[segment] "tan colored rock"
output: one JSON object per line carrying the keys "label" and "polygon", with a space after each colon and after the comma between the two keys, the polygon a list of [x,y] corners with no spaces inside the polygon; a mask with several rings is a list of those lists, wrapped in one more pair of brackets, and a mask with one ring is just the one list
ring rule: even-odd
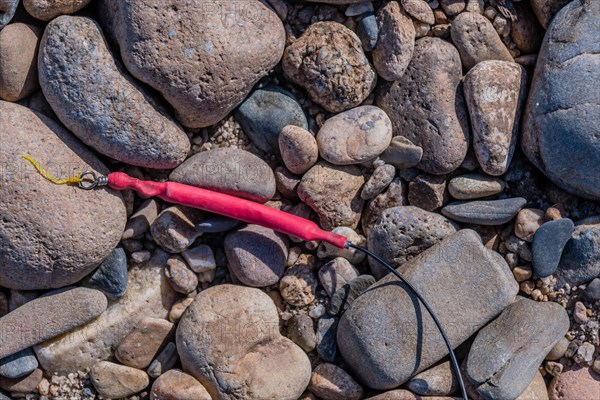
{"label": "tan colored rock", "polygon": [[286,302],[294,306],[305,306],[311,304],[315,299],[315,295],[317,284],[317,280],[311,270],[305,266],[301,265],[297,265],[288,269],[285,274],[281,279],[279,285],[281,295]]}
{"label": "tan colored rock", "polygon": [[600,392],[600,374],[596,373],[590,368],[576,368],[565,370],[564,372],[552,380],[548,388],[549,399],[554,400],[597,399]]}
{"label": "tan colored rock", "polygon": [[363,389],[346,371],[334,364],[328,363],[324,363],[319,365],[314,369],[309,386],[309,390],[324,400],[359,400],[363,398]]}
{"label": "tan colored rock", "polygon": [[545,221],[545,214],[543,210],[530,208],[524,208],[517,214],[514,227],[515,235],[520,238],[528,242],[531,242],[536,231]]}
{"label": "tan colored rock", "polygon": [[177,369],[172,369],[163,374],[153,383],[150,395],[150,400],[212,400],[211,396],[203,385],[191,376]]}
{"label": "tan colored rock", "polygon": [[22,23],[14,23],[6,26],[0,32],[0,58],[3,60],[0,63],[0,98],[7,101],[17,101],[26,97],[36,91],[39,87],[37,69],[37,55],[39,46],[39,42],[43,32],[39,27]]}
{"label": "tan colored rock", "polygon": [[545,381],[542,375],[538,371],[533,380],[525,390],[516,400],[548,400],[548,393]]}
{"label": "tan colored rock", "polygon": [[170,322],[164,319],[146,317],[139,321],[135,328],[121,341],[116,349],[115,354],[116,358],[123,364],[134,368],[143,369],[148,366],[164,344],[168,341],[175,331],[175,326]]}
{"label": "tan colored rock", "polygon": [[363,51],[360,40],[354,32],[338,22],[316,22],[310,26],[301,37],[285,49],[282,65],[285,74],[293,82],[303,87],[308,93],[312,100],[331,112],[340,112],[360,105],[363,101],[375,87],[377,75],[371,66]]}
{"label": "tan colored rock", "polygon": [[123,339],[137,324],[143,317],[166,318],[171,307],[177,296],[162,273],[169,255],[158,250],[148,263],[132,267],[129,271],[129,282],[126,294],[118,302],[111,304],[105,312],[92,322],[55,339],[37,345],[34,349],[41,366],[48,374],[59,373],[64,374],[92,367],[97,362],[109,359],[114,355],[114,350]]}
{"label": "tan colored rock", "polygon": [[62,287],[76,282],[88,274],[104,260],[118,243],[126,222],[126,210],[120,194],[111,190],[83,191],[64,185],[56,185],[43,178],[21,155],[29,155],[47,169],[49,173],[62,177],[72,177],[88,168],[104,175],[109,170],[84,146],[55,122],[20,105],[0,101],[0,139],[0,163],[4,172],[0,175],[0,207],[2,214],[0,221],[0,235],[2,239],[2,249],[0,253],[0,286],[24,290],[45,289]]}
{"label": "tan colored rock", "polygon": [[274,304],[268,295],[258,289],[225,284],[212,287],[201,292],[189,307],[178,326],[177,333],[177,346],[183,368],[202,383],[213,398],[232,400],[242,398],[250,400],[269,399],[295,399],[300,397],[310,380],[311,368],[309,360],[304,351],[290,340],[280,335],[278,314]]}
{"label": "tan colored rock", "polygon": [[284,163],[288,170],[294,174],[303,174],[317,162],[319,153],[317,143],[314,136],[306,130],[297,126],[287,125],[282,131],[278,138],[281,155]]}
{"label": "tan colored rock", "polygon": [[44,21],[48,21],[60,15],[67,14],[72,14],[83,8],[90,3],[91,0],[23,0],[23,4],[26,10],[31,16]]}
{"label": "tan colored rock", "polygon": [[149,385],[149,378],[145,371],[106,361],[101,361],[93,366],[90,371],[90,379],[96,390],[100,395],[110,399],[115,399],[127,397],[140,392]]}

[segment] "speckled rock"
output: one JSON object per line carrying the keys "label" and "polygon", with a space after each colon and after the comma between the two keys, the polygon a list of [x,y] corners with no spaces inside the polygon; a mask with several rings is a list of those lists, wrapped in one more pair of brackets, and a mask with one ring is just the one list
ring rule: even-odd
{"label": "speckled rock", "polygon": [[114,350],[120,342],[136,325],[143,317],[166,318],[177,296],[171,288],[163,274],[163,270],[169,255],[157,249],[152,259],[146,263],[138,266],[133,266],[129,271],[129,285],[125,296],[117,302],[112,304],[95,320],[66,334],[38,345],[34,349],[41,365],[48,374],[60,373],[65,374],[75,371],[90,368],[99,361],[110,359],[114,354]]}
{"label": "speckled rock", "polygon": [[24,107],[0,100],[0,114],[6,123],[0,124],[0,164],[6,166],[6,170],[0,176],[0,208],[2,212],[0,223],[0,234],[2,241],[0,252],[0,285],[8,288],[27,290],[56,288],[75,283],[89,273],[105,259],[117,244],[125,226],[126,218],[125,206],[119,193],[111,190],[83,191],[66,186],[57,186],[41,177],[21,155],[27,154],[41,164],[53,175],[74,176],[87,168],[102,174],[108,173],[107,168],[86,148],[63,128],[53,121]]}
{"label": "speckled rock", "polygon": [[361,106],[336,115],[326,121],[319,131],[316,138],[321,157],[332,164],[339,165],[359,164],[374,159],[388,147],[392,138],[392,128],[390,119],[382,110],[374,106]]}
{"label": "speckled rock", "polygon": [[536,231],[533,237],[531,250],[532,252],[532,262],[534,272],[540,277],[546,277],[553,274],[556,270],[559,264],[562,252],[567,242],[571,239],[574,227],[573,221],[567,218],[563,218],[557,220],[546,222]]}
{"label": "speckled rock", "polygon": [[419,164],[423,155],[423,149],[420,147],[415,145],[408,139],[402,136],[395,136],[392,140],[389,146],[380,156],[382,160],[394,166],[399,169],[405,169],[413,167]]}
{"label": "speckled rock", "polygon": [[289,320],[288,324],[287,337],[299,346],[306,352],[308,353],[314,349],[316,345],[316,334],[313,321],[309,315],[303,313],[301,314],[295,315]]}
{"label": "speckled rock", "polygon": [[393,165],[389,164],[383,164],[375,169],[365,184],[361,192],[361,197],[365,200],[369,200],[373,198],[379,194],[387,188],[394,178],[396,171]]}
{"label": "speckled rock", "polygon": [[38,362],[31,348],[27,348],[0,360],[0,376],[12,379],[20,378],[33,372],[38,366]]}
{"label": "speckled rock", "polygon": [[446,396],[454,393],[457,388],[458,390],[458,380],[455,378],[453,368],[450,361],[445,361],[430,368],[418,374],[409,381],[406,387],[413,392],[419,395],[426,396]]}
{"label": "speckled rock", "polygon": [[96,289],[101,291],[110,299],[116,300],[121,298],[125,294],[128,283],[128,272],[127,256],[123,247],[116,247],[95,271],[84,279],[80,284],[84,286]]}
{"label": "speckled rock", "polygon": [[589,282],[596,277],[600,276],[600,225],[582,225],[576,226],[573,232],[571,240],[568,241],[563,251],[559,265],[555,275],[557,279],[557,287],[562,287],[565,283],[569,283],[571,287]]}
{"label": "speckled rock", "polygon": [[279,147],[283,161],[288,170],[295,174],[303,174],[317,162],[319,153],[318,145],[315,138],[310,132],[303,128],[298,126],[288,125],[283,128],[279,136],[278,141]]}
{"label": "speckled rock", "polygon": [[422,0],[401,0],[402,7],[406,12],[408,14],[417,20],[426,24],[432,25],[435,24],[435,19],[434,14],[432,9],[426,1]]}
{"label": "speckled rock", "polygon": [[600,5],[597,1],[580,0],[571,2],[560,11],[547,31],[538,59],[524,116],[521,146],[530,161],[535,165],[551,180],[563,189],[583,197],[600,200],[600,175],[597,171],[600,160],[600,99],[595,90],[590,90],[600,79],[600,69],[596,68],[600,60],[600,43],[594,33],[600,30]]}
{"label": "speckled rock", "polygon": [[317,280],[312,271],[304,265],[294,265],[286,271],[279,284],[279,290],[283,299],[291,305],[300,307],[308,305],[314,302],[316,296]]}
{"label": "speckled rock", "polygon": [[566,5],[571,1],[569,0],[531,0],[530,2],[533,11],[541,25],[546,29],[550,28],[549,27],[550,23],[557,13]]}
{"label": "speckled rock", "polygon": [[71,14],[75,13],[89,4],[91,0],[23,0],[23,4],[27,12],[32,16],[39,20],[48,21],[60,15],[67,14]]}
{"label": "speckled rock", "polygon": [[[225,284],[213,287],[201,292],[188,308],[177,328],[177,346],[184,370],[200,381],[206,388],[213,398],[234,400],[241,397],[251,400],[274,398],[279,399],[295,399],[300,397],[310,380],[311,366],[308,358],[302,349],[279,333],[279,319],[276,308],[269,296],[257,289]],[[223,334],[227,332],[238,334]]]}
{"label": "speckled rock", "polygon": [[190,148],[190,142],[184,131],[159,107],[157,102],[128,76],[123,74],[109,50],[101,30],[96,22],[86,17],[61,16],[50,22],[47,26],[41,43],[38,64],[40,84],[47,100],[62,123],[86,144],[103,154],[129,164],[151,168],[173,168],[184,160]]}
{"label": "speckled rock", "polygon": [[0,31],[0,56],[3,60],[0,64],[0,98],[7,101],[17,101],[30,95],[39,88],[37,69],[37,55],[39,46],[39,42],[43,31],[38,27],[21,23],[14,23],[8,25]]}
{"label": "speckled rock", "polygon": [[215,0],[198,2],[178,1],[170,7],[160,0],[103,0],[100,4],[100,19],[107,24],[107,29],[119,44],[124,64],[135,77],[156,89],[174,108],[181,123],[191,128],[205,127],[217,123],[242,102],[254,85],[280,61],[285,41],[284,25],[274,12],[257,0],[250,0],[232,11],[228,4]]}
{"label": "speckled rock", "polygon": [[409,183],[408,198],[410,205],[418,207],[427,211],[433,211],[443,206],[448,201],[448,192],[446,186],[447,181],[445,177],[426,174],[419,174]]}
{"label": "speckled rock", "polygon": [[[394,388],[407,381],[410,377],[434,364],[447,354],[447,349],[431,318],[420,308],[415,310],[416,298],[392,275],[388,275],[355,300],[352,306],[341,318],[337,333],[337,342],[343,358],[359,380],[371,388],[381,390]],[[457,346],[486,324],[513,301],[518,291],[518,285],[504,259],[498,254],[484,247],[480,238],[474,231],[462,229],[400,267],[399,271],[427,300],[443,326],[453,346]],[[496,288],[492,291],[480,291],[480,284]],[[447,329],[450,325],[461,329]],[[417,344],[425,339],[423,346]],[[381,332],[387,332],[384,338]]]}
{"label": "speckled rock", "polygon": [[475,387],[477,392],[486,399],[507,398],[516,398],[524,391],[534,378],[543,359],[552,348],[569,330],[569,318],[565,309],[555,302],[538,302],[519,296],[516,301],[507,307],[500,316],[478,333],[470,349],[465,368],[465,376]]}
{"label": "speckled rock", "polygon": [[476,156],[484,172],[490,175],[496,176],[504,174],[510,164],[515,149],[520,126],[520,119],[523,109],[526,93],[527,79],[525,69],[521,66],[513,62],[499,61],[481,61],[465,75],[464,82],[465,95],[470,117],[473,134],[473,145]]}
{"label": "speckled rock", "polygon": [[0,30],[4,28],[13,18],[19,4],[19,0],[3,0],[0,3]]}
{"label": "speckled rock", "polygon": [[248,225],[227,235],[224,242],[224,247],[230,272],[245,285],[257,287],[263,287],[277,283],[284,273],[288,252],[288,241],[287,237],[270,229],[257,225]]}
{"label": "speckled rock", "polygon": [[462,12],[465,8],[466,4],[466,0],[440,0],[439,2],[442,9],[447,16],[451,17],[456,15]]}
{"label": "speckled rock", "polygon": [[595,399],[600,391],[600,374],[596,373],[590,368],[577,368],[575,367],[564,371],[552,380],[548,388],[549,400],[591,399]]}
{"label": "speckled rock", "polygon": [[150,400],[211,400],[211,396],[203,385],[194,378],[178,369],[172,369],[162,374],[153,384],[150,393]]}
{"label": "speckled rock", "polygon": [[376,95],[376,105],[383,109],[392,120],[394,134],[406,137],[414,144],[423,149],[423,154],[417,168],[432,174],[443,174],[451,172],[461,164],[467,152],[469,132],[467,120],[467,112],[462,93],[458,88],[462,77],[462,69],[458,52],[452,45],[442,39],[426,37],[416,41],[414,55],[404,75],[397,82],[381,84]]}
{"label": "speckled rock", "polygon": [[306,203],[319,215],[321,228],[330,229],[339,226],[356,227],[360,219],[364,201],[360,196],[360,191],[364,182],[364,178],[357,166],[336,166],[321,160],[304,175],[298,189],[298,196]]}
{"label": "speckled rock", "polygon": [[340,112],[359,105],[375,87],[377,75],[371,66],[363,51],[359,38],[352,31],[341,24],[334,22],[318,22],[311,25],[300,38],[285,49],[282,64],[285,74],[295,83],[303,87],[308,93],[312,100],[321,105],[330,112]]}
{"label": "speckled rock", "polygon": [[486,17],[477,13],[465,12],[459,15],[452,21],[451,32],[452,40],[459,52],[462,63],[467,69],[474,67],[477,63],[487,60],[496,60],[514,62],[513,58],[492,24]]}
{"label": "speckled rock", "polygon": [[451,219],[459,222],[483,225],[502,225],[512,220],[528,201],[523,198],[517,197],[512,198],[493,200],[458,201],[447,205],[441,210],[442,214]]}
{"label": "speckled rock", "polygon": [[491,196],[497,194],[503,191],[505,186],[502,180],[483,175],[475,174],[465,174],[451,179],[448,185],[449,194],[456,199],[465,200]]}
{"label": "speckled rock", "polygon": [[308,123],[301,106],[291,93],[274,85],[268,85],[253,92],[234,112],[235,119],[239,122],[244,132],[248,136],[255,146],[265,152],[278,153],[280,148],[278,139],[283,128],[289,125],[296,126],[308,130]]}
{"label": "speckled rock", "polygon": [[128,397],[141,391],[149,385],[149,380],[148,376],[145,372],[135,368],[129,367],[106,361],[101,361],[93,366],[90,371],[90,380],[99,395],[109,398],[121,398]]}
{"label": "speckled rock", "polygon": [[[456,232],[458,228],[451,221],[436,213],[432,213],[413,206],[399,206],[384,210],[370,232],[368,238],[368,249],[373,252],[395,267],[400,266],[430,247],[439,242],[444,238]],[[380,278],[389,272],[374,260],[369,259],[371,270],[376,278]]]}
{"label": "speckled rock", "polygon": [[165,275],[173,289],[177,292],[184,294],[190,293],[196,289],[198,285],[198,276],[189,268],[181,257],[174,255],[168,261],[165,270]]}
{"label": "speckled rock", "polygon": [[[380,76],[387,81],[392,81],[397,80],[402,77],[413,55],[415,42],[415,29],[411,19],[397,2],[389,2],[379,9],[376,16],[379,28],[379,37],[377,44],[372,53],[374,66]],[[431,11],[431,9],[426,5],[425,6]]]}
{"label": "speckled rock", "polygon": [[324,363],[317,366],[313,371],[308,389],[313,393],[325,400],[359,400],[363,398],[363,389],[346,371],[334,364],[328,363]]}
{"label": "speckled rock", "polygon": [[188,159],[170,174],[169,179],[178,182],[241,197],[263,203],[271,199],[275,193],[276,185],[273,172],[267,163],[250,152],[236,148],[216,148],[208,151],[198,153]]}
{"label": "speckled rock", "polygon": [[0,359],[44,341],[53,338],[70,331],[89,322],[104,312],[107,306],[107,298],[99,291],[92,289],[77,287],[69,287],[50,292],[40,297],[30,301],[11,312],[0,319],[0,329],[3,333],[0,337]]}

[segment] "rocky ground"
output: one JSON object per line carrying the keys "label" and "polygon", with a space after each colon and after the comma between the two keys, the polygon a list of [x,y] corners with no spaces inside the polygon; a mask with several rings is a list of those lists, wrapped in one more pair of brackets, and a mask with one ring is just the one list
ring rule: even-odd
{"label": "rocky ground", "polygon": [[443,340],[418,300],[380,266],[357,251],[297,238],[126,191],[94,190],[55,185],[42,177],[20,156],[29,155],[57,177],[75,176],[83,170],[122,171],[144,180],[170,180],[232,194],[309,219],[373,251],[395,267],[422,293],[438,316],[456,350],[471,399],[594,400],[600,398],[600,19],[598,0],[420,0],[378,1],[328,0],[195,0],[2,0],[0,10],[0,399],[162,399],[445,400],[461,396]]}

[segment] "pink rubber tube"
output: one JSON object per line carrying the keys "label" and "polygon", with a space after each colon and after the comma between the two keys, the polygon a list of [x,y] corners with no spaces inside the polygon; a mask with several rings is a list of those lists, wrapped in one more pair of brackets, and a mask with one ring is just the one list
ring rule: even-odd
{"label": "pink rubber tube", "polygon": [[249,223],[258,225],[272,229],[276,231],[308,241],[313,240],[325,241],[340,248],[344,248],[348,240],[345,236],[326,231],[322,229],[312,221],[241,198],[175,182],[159,182],[139,180],[121,172],[113,172],[108,175],[108,186],[116,190],[133,189],[144,197],[159,197],[165,201],[203,210]]}

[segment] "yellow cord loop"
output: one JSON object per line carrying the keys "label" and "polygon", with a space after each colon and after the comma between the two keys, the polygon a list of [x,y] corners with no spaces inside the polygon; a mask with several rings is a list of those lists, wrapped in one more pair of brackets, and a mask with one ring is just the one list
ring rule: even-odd
{"label": "yellow cord loop", "polygon": [[26,155],[22,155],[22,159],[23,158],[33,165],[40,174],[47,179],[55,184],[60,185],[79,184],[82,179],[82,174],[78,174],[77,178],[69,177],[71,178],[58,179],[54,177],[47,171],[37,162],[30,157]]}

